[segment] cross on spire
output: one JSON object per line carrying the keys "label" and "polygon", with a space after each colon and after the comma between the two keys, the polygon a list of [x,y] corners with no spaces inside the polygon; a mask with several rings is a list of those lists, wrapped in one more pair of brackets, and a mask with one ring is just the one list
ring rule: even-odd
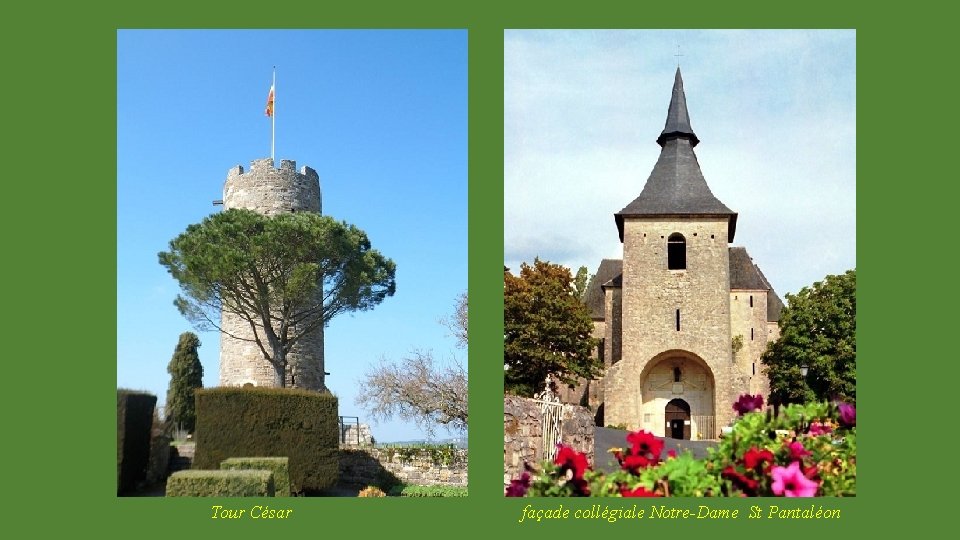
{"label": "cross on spire", "polygon": [[678,43],[677,48],[677,54],[673,55],[677,57],[677,66],[679,69],[680,65],[680,57],[683,56],[685,56],[680,53],[680,46]]}

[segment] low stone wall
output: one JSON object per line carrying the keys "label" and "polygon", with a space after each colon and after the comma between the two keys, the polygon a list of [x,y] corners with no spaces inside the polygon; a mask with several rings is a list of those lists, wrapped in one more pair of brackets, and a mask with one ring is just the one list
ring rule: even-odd
{"label": "low stone wall", "polygon": [[[510,480],[519,476],[524,471],[524,463],[538,465],[543,459],[543,441],[540,405],[532,399],[515,396],[504,396],[504,485],[509,484]],[[591,464],[594,463],[594,415],[588,408],[566,404],[563,407],[561,443],[587,454]]]}
{"label": "low stone wall", "polygon": [[443,462],[445,457],[426,449],[364,448],[355,448],[340,447],[340,483],[357,486],[378,485],[386,485],[402,482],[408,484],[466,486],[468,481],[467,474],[468,454],[466,449],[453,449],[447,463]]}

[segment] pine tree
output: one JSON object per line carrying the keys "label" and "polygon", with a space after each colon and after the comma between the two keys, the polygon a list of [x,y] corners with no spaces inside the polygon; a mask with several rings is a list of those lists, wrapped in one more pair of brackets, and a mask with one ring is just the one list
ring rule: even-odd
{"label": "pine tree", "polygon": [[167,369],[171,378],[166,401],[166,416],[168,420],[189,432],[193,432],[196,420],[194,392],[197,388],[202,388],[203,367],[200,362],[197,350],[201,344],[199,338],[191,332],[185,332],[180,335],[178,343]]}

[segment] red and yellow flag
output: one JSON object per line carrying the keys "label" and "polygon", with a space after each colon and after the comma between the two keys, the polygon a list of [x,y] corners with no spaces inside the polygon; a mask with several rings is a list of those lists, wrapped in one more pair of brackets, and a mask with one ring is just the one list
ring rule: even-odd
{"label": "red and yellow flag", "polygon": [[274,113],[274,86],[272,85],[269,91],[265,111],[265,115],[268,117],[272,117]]}

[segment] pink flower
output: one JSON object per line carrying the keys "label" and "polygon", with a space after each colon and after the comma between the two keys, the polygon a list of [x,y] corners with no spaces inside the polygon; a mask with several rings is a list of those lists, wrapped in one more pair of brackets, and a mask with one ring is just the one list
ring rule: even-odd
{"label": "pink flower", "polygon": [[811,436],[829,435],[832,431],[832,427],[828,424],[823,424],[819,422],[812,422],[807,433]]}
{"label": "pink flower", "polygon": [[526,493],[530,485],[530,475],[528,472],[524,472],[519,479],[512,479],[506,490],[505,496],[510,497],[523,497]]}
{"label": "pink flower", "polygon": [[811,497],[815,496],[819,486],[819,483],[806,477],[800,469],[800,462],[794,461],[787,467],[773,466],[772,471],[773,482],[771,489],[775,495],[782,495],[788,497]]}
{"label": "pink flower", "polygon": [[738,401],[733,404],[733,408],[741,416],[747,413],[763,409],[763,400],[762,395],[758,394],[756,396],[745,394],[739,397]]}
{"label": "pink flower", "polygon": [[838,405],[841,423],[848,427],[852,427],[856,425],[856,412],[855,407],[851,404],[840,402]]}
{"label": "pink flower", "polygon": [[797,441],[795,441],[786,445],[789,450],[791,455],[791,459],[796,460],[802,460],[803,457],[811,455],[811,452],[810,452],[804,448],[803,444]]}

